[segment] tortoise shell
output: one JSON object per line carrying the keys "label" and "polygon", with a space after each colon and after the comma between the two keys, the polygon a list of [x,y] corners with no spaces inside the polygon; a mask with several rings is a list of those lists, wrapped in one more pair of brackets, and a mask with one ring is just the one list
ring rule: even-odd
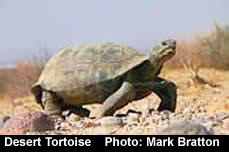
{"label": "tortoise shell", "polygon": [[[61,50],[59,53],[52,57],[46,65],[39,78],[37,82],[33,85],[32,90],[36,95],[39,89],[42,89],[54,92],[61,96],[71,104],[77,101],[77,104],[83,104],[87,103],[96,102],[96,100],[100,100],[105,97],[101,92],[106,92],[111,93],[120,86],[118,79],[133,68],[139,65],[145,61],[149,59],[149,56],[142,54],[138,52],[134,49],[123,45],[119,45],[111,43],[101,44],[81,45],[75,46]],[[40,97],[36,100],[41,100]]]}

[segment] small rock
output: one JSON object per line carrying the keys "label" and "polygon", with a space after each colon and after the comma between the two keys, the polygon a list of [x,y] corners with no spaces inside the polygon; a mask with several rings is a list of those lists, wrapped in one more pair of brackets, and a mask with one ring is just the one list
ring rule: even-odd
{"label": "small rock", "polygon": [[123,126],[124,124],[122,119],[118,117],[107,116],[109,117],[104,117],[98,120],[97,123],[101,125],[102,126]]}
{"label": "small rock", "polygon": [[171,113],[171,112],[167,110],[164,110],[160,112],[161,116],[161,120],[168,120]]}
{"label": "small rock", "polygon": [[213,132],[206,130],[208,129],[201,124],[196,123],[192,122],[184,121],[176,121],[172,123],[167,127],[161,130],[159,130],[158,134],[167,135],[210,135],[214,134]]}
{"label": "small rock", "polygon": [[54,129],[55,125],[55,119],[48,115],[44,113],[40,112],[28,112],[26,113],[20,114],[11,118],[8,120],[6,122],[3,126],[2,131],[3,129],[3,135],[4,133],[9,134],[11,134],[12,131],[12,134],[23,134],[27,131],[43,131],[50,130]]}
{"label": "small rock", "polygon": [[132,121],[136,122],[140,122],[139,121],[140,114],[138,113],[128,113],[127,120],[128,122]]}
{"label": "small rock", "polygon": [[190,107],[188,107],[184,109],[183,113],[184,115],[191,114],[194,112]]}
{"label": "small rock", "polygon": [[81,117],[78,115],[72,113],[69,117],[68,116],[66,120],[74,122],[78,122],[77,121],[81,120]]}
{"label": "small rock", "polygon": [[55,128],[57,130],[70,130],[71,126],[72,127],[70,123],[66,122],[63,122],[63,123],[56,125]]}
{"label": "small rock", "polygon": [[2,128],[5,122],[9,119],[11,118],[8,116],[2,116],[4,117],[0,117],[0,130]]}

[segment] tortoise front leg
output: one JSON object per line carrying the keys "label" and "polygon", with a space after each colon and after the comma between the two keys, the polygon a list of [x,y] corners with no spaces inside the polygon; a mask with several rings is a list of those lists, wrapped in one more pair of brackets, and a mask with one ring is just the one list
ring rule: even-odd
{"label": "tortoise front leg", "polygon": [[62,110],[61,112],[60,100],[59,102],[60,98],[58,98],[58,96],[51,92],[47,91],[43,91],[42,94],[42,105],[43,103],[45,113],[47,113],[49,115],[57,115],[61,116],[61,115]]}
{"label": "tortoise front leg", "polygon": [[115,111],[119,109],[128,104],[128,102],[133,100],[135,98],[135,94],[136,94],[134,86],[130,83],[128,82],[124,82],[120,88],[114,93],[106,99],[103,105],[101,116],[106,116],[113,115]]}
{"label": "tortoise front leg", "polygon": [[176,108],[177,94],[177,89],[176,85],[172,82],[166,80],[158,77],[156,80],[148,81],[150,82],[141,83],[137,83],[134,87],[140,90],[150,90],[157,94],[161,100],[161,102],[158,108],[158,111],[166,110],[170,110],[170,111],[174,112]]}
{"label": "tortoise front leg", "polygon": [[161,78],[158,78],[157,81],[160,82],[164,82],[162,83],[166,82],[166,86],[163,88],[156,88],[151,90],[154,92],[160,97],[161,101],[161,102],[158,108],[158,111],[167,110],[174,112],[175,112],[177,100],[177,87],[175,83],[171,82]]}

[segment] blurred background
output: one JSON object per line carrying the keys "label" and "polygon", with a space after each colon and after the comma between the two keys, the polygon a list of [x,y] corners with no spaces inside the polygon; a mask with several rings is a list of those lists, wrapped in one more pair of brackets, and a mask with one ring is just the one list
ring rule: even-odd
{"label": "blurred background", "polygon": [[144,0],[140,1],[126,0],[115,0],[111,1],[103,0],[94,1],[84,0],[68,0],[64,1],[48,0],[22,0],[18,1],[12,0],[0,0],[0,57],[0,65],[5,66],[23,58],[29,58],[32,56],[46,56],[47,51],[51,56],[60,49],[73,44],[107,42],[113,42],[126,44],[143,51],[147,51],[157,42],[168,38],[185,39],[190,39],[195,35],[205,35],[214,28],[214,23],[224,26],[229,23],[229,2],[226,0],[211,1],[207,0],[195,0],[189,1],[175,0],[171,1],[163,0]]}

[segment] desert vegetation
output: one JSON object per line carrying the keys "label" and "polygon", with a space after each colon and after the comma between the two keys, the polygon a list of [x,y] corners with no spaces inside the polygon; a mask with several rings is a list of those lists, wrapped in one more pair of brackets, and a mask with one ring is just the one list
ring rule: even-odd
{"label": "desert vegetation", "polygon": [[207,33],[203,36],[196,36],[191,40],[188,41],[184,40],[178,40],[178,43],[177,54],[170,62],[170,66],[175,67],[182,67],[183,63],[181,62],[185,60],[190,60],[187,62],[194,63],[196,67],[197,66],[204,67],[220,69],[228,70],[229,68],[229,27],[228,25],[224,26],[219,26],[218,24],[214,24],[214,25],[211,32]]}

